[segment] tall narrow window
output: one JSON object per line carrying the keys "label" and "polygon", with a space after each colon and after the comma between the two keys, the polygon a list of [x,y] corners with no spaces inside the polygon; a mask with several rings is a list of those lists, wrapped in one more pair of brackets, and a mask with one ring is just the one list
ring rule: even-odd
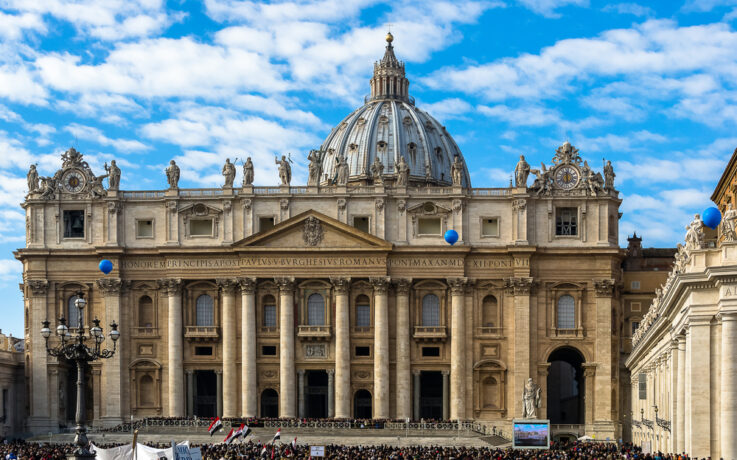
{"label": "tall narrow window", "polygon": [[316,294],[311,294],[308,298],[307,306],[308,320],[308,325],[325,325],[325,303],[322,295],[314,293]]}
{"label": "tall narrow window", "polygon": [[213,298],[206,294],[202,294],[196,300],[196,326],[214,326],[214,305]]}
{"label": "tall narrow window", "polygon": [[575,299],[569,295],[563,295],[558,299],[557,318],[557,325],[558,329],[575,329]]}
{"label": "tall narrow window", "polygon": [[275,298],[271,295],[266,295],[263,299],[263,327],[276,327],[277,323],[277,319],[276,306]]}
{"label": "tall narrow window", "polygon": [[639,399],[643,400],[647,399],[647,374],[645,373],[640,373],[638,377],[638,381]]}
{"label": "tall narrow window", "polygon": [[563,236],[573,236],[577,235],[577,208],[558,208],[556,214],[556,235]]}
{"label": "tall narrow window", "polygon": [[152,406],[155,404],[154,393],[154,383],[152,377],[147,374],[141,377],[139,382],[140,400],[141,406],[146,407]]}
{"label": "tall narrow window", "polygon": [[79,297],[76,295],[71,296],[68,301],[67,316],[67,326],[70,328],[77,328],[79,319],[79,311],[74,303]]}
{"label": "tall narrow window", "polygon": [[484,327],[498,327],[498,305],[497,300],[494,296],[487,296],[483,299],[482,310],[482,323]]}
{"label": "tall narrow window", "polygon": [[139,299],[138,312],[139,327],[153,327],[154,320],[153,307],[153,303],[151,297],[144,295]]}
{"label": "tall narrow window", "polygon": [[438,297],[433,294],[426,294],[422,300],[422,326],[440,326],[440,302]]}
{"label": "tall narrow window", "polygon": [[370,310],[370,301],[368,297],[364,295],[361,295],[356,298],[356,327],[370,327],[371,323]]}

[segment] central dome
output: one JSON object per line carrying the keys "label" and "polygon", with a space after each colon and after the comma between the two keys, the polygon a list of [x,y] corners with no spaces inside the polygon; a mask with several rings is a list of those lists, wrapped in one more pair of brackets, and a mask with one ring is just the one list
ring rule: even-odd
{"label": "central dome", "polygon": [[336,176],[337,158],[345,158],[348,168],[348,183],[372,183],[371,166],[378,157],[384,168],[382,177],[385,182],[395,182],[397,178],[396,163],[403,157],[409,168],[408,185],[420,186],[425,185],[448,186],[452,184],[451,168],[456,156],[462,161],[462,187],[471,187],[470,178],[461,151],[444,126],[426,112],[415,107],[414,100],[408,93],[409,81],[405,78],[404,63],[396,59],[392,45],[393,37],[388,33],[385,56],[374,65],[374,74],[371,80],[371,95],[365,98],[365,104],[346,117],[340,124],[333,128],[321,147],[321,184],[331,183]]}

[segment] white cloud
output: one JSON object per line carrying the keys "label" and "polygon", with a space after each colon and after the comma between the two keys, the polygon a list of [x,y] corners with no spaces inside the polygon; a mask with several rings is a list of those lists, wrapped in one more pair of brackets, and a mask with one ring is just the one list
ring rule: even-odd
{"label": "white cloud", "polygon": [[519,3],[536,13],[552,18],[560,17],[560,14],[555,11],[556,9],[567,6],[576,6],[585,7],[589,5],[589,0],[518,0]]}
{"label": "white cloud", "polygon": [[138,152],[149,149],[150,147],[136,140],[118,139],[114,139],[107,137],[99,128],[72,123],[64,129],[75,136],[84,140],[89,140],[95,142],[100,145],[111,146],[117,150],[124,153],[131,152]]}
{"label": "white cloud", "polygon": [[653,16],[654,12],[651,8],[635,3],[620,3],[616,4],[611,4],[604,7],[602,11],[609,12],[615,12],[621,14],[629,14],[640,17],[644,17]]}
{"label": "white cloud", "polygon": [[0,280],[7,281],[14,280],[18,280],[21,278],[22,272],[23,267],[20,261],[13,259],[0,259]]}
{"label": "white cloud", "polygon": [[478,111],[484,115],[505,121],[514,126],[539,126],[555,124],[560,121],[561,115],[557,111],[543,107],[529,106],[525,106],[514,108],[502,104],[493,106],[479,106]]}
{"label": "white cloud", "polygon": [[457,98],[449,98],[433,103],[424,103],[420,104],[421,109],[441,121],[452,119],[462,119],[468,113],[473,111],[473,106],[464,100]]}
{"label": "white cloud", "polygon": [[687,0],[682,9],[687,12],[694,11],[701,12],[705,12],[710,11],[716,8],[721,7],[732,6],[737,5],[737,0]]}
{"label": "white cloud", "polygon": [[45,31],[45,26],[40,16],[31,13],[15,14],[6,14],[0,10],[0,36],[6,40],[17,40],[23,37],[26,30],[35,31]]}

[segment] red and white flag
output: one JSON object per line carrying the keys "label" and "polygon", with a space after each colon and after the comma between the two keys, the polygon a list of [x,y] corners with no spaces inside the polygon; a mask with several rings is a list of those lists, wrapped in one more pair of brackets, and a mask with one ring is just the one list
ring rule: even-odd
{"label": "red and white flag", "polygon": [[241,424],[239,428],[235,430],[233,434],[233,438],[234,440],[240,437],[244,434],[245,426],[245,424]]}
{"label": "red and white flag", "polygon": [[232,427],[230,431],[224,440],[223,442],[226,444],[230,444],[235,438],[234,434],[234,430]]}
{"label": "red and white flag", "polygon": [[296,455],[297,445],[297,437],[295,437],[291,444],[292,448],[292,450]]}
{"label": "red and white flag", "polygon": [[262,449],[260,454],[261,456],[265,456],[267,452],[267,448],[265,444]]}
{"label": "red and white flag", "polygon": [[217,431],[221,430],[223,427],[222,423],[219,417],[216,417],[213,421],[209,426],[208,429],[209,434],[210,432],[210,436],[214,435]]}
{"label": "red and white flag", "polygon": [[281,429],[279,428],[273,438],[271,442],[273,443],[274,442],[277,440],[280,440],[281,433]]}

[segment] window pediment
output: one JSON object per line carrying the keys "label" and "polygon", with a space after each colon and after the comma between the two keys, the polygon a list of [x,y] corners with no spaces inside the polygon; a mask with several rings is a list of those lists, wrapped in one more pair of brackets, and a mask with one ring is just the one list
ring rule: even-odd
{"label": "window pediment", "polygon": [[428,201],[426,202],[414,205],[407,208],[408,213],[414,216],[438,216],[443,217],[447,216],[451,214],[451,209],[436,204]]}
{"label": "window pediment", "polygon": [[178,212],[183,215],[193,217],[216,217],[220,216],[223,212],[223,210],[217,207],[202,203],[192,203],[179,208]]}

